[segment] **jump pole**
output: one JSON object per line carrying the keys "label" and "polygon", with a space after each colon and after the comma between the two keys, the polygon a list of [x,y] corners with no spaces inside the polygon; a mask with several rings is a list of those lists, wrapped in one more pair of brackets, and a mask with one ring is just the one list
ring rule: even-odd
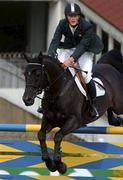
{"label": "jump pole", "polygon": [[[105,127],[99,126],[95,127],[93,126],[89,126],[91,127],[86,127],[80,128],[74,131],[73,133],[87,134],[91,133],[89,134],[116,134],[123,135],[123,127]],[[40,130],[41,126],[42,125],[34,124],[0,124],[0,131],[15,132],[38,132]],[[53,131],[54,132],[58,131],[59,128],[54,128]]]}

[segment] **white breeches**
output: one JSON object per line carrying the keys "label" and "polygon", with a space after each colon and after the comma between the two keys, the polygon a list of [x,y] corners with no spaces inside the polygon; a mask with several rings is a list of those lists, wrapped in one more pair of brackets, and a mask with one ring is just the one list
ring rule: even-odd
{"label": "white breeches", "polygon": [[[92,72],[93,60],[94,54],[90,52],[86,52],[78,59],[77,63],[78,65],[78,69],[79,67],[82,71],[86,71],[88,73],[82,72],[83,78],[84,76],[85,83],[89,83],[92,78]],[[58,54],[58,58],[60,62],[64,63],[65,60],[71,56],[75,49],[66,49],[60,50],[62,49],[58,50],[60,49],[57,50]],[[69,69],[73,76],[75,75],[75,72],[73,68],[69,68]]]}

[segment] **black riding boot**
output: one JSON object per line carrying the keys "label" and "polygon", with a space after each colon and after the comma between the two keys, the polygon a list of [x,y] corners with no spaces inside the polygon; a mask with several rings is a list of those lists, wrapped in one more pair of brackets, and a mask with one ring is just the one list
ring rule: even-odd
{"label": "black riding boot", "polygon": [[90,103],[91,108],[90,111],[91,117],[93,117],[94,118],[99,116],[96,106],[95,102],[96,104],[95,99],[96,101],[96,88],[93,80],[91,78],[91,80],[87,85],[86,83],[87,87],[87,90],[88,96]]}

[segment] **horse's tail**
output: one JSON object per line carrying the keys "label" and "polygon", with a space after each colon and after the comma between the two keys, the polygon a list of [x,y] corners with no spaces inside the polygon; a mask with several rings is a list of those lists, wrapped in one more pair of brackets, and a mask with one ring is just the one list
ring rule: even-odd
{"label": "horse's tail", "polygon": [[116,49],[114,49],[110,51],[105,54],[101,57],[97,63],[100,64],[98,63],[105,64],[109,64],[116,68],[119,72],[123,74],[123,59],[122,55],[120,51]]}

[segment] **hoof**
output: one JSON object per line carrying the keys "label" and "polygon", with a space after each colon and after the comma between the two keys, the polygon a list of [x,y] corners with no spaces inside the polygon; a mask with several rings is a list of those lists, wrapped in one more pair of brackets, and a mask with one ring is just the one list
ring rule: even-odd
{"label": "hoof", "polygon": [[55,162],[51,159],[47,159],[49,160],[45,161],[45,163],[47,167],[51,172],[55,172],[57,170]]}
{"label": "hoof", "polygon": [[61,162],[57,162],[56,164],[57,170],[58,170],[60,174],[65,174],[67,170],[67,167],[65,163]]}
{"label": "hoof", "polygon": [[110,125],[115,126],[123,126],[123,119],[122,118],[117,116],[118,117],[112,117],[110,121],[109,122]]}

